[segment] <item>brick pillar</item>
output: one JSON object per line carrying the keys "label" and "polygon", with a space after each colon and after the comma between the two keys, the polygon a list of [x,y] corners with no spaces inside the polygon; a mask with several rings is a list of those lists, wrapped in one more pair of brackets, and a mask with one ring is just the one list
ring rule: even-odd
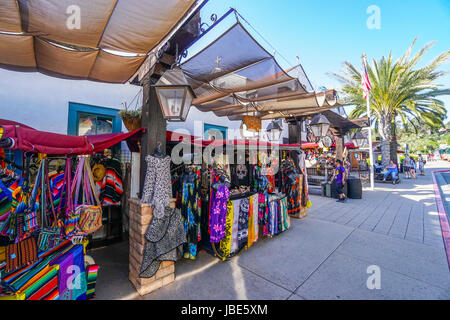
{"label": "brick pillar", "polygon": [[[129,232],[129,279],[133,284],[140,295],[144,295],[154,291],[174,281],[175,279],[175,265],[173,261],[166,261],[162,262],[159,269],[153,277],[149,278],[140,278],[139,275],[144,250],[144,246],[146,242],[145,234],[152,219],[152,214],[153,210],[151,206],[147,204],[141,203],[139,199],[133,198],[129,200],[130,206],[130,210],[129,215],[130,219],[129,224],[130,225]],[[174,207],[174,202],[170,205]]]}

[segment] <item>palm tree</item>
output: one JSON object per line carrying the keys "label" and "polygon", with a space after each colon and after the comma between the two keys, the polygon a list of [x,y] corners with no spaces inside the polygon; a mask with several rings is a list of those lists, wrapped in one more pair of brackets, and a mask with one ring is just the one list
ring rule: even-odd
{"label": "palm tree", "polygon": [[[366,66],[372,86],[370,97],[372,121],[381,136],[382,164],[386,166],[391,158],[390,149],[393,138],[393,127],[396,119],[400,119],[405,125],[413,119],[417,119],[420,123],[424,123],[431,127],[442,126],[446,115],[446,110],[442,101],[436,98],[440,96],[450,94],[450,88],[442,89],[435,81],[447,73],[436,70],[450,58],[450,50],[442,53],[429,64],[421,68],[417,68],[417,65],[424,54],[430,50],[434,43],[430,43],[423,47],[417,54],[410,58],[411,52],[416,39],[402,57],[395,61],[391,54],[378,60],[373,60],[371,65]],[[360,117],[366,115],[366,100],[362,97],[361,74],[357,68],[349,62],[344,62],[343,74],[331,74],[343,83],[342,91],[344,100],[343,104],[356,106],[349,117]]]}

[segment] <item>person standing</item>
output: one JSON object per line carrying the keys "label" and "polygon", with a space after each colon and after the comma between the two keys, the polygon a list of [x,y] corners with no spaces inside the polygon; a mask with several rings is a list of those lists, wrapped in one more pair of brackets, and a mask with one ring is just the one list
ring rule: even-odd
{"label": "person standing", "polygon": [[344,192],[343,193],[343,188],[345,184],[346,178],[346,171],[343,165],[342,166],[342,161],[338,159],[337,161],[336,159],[336,168],[334,171],[333,176],[330,182],[333,183],[333,182],[336,177],[336,191],[340,198],[336,201],[338,202],[345,202],[346,200],[346,196]]}
{"label": "person standing", "polygon": [[410,158],[408,154],[406,154],[404,159],[403,166],[403,171],[405,175],[405,178],[408,179],[410,178],[410,168],[411,162]]}
{"label": "person standing", "polygon": [[426,162],[422,155],[420,154],[419,153],[419,157],[418,161],[419,165],[420,175],[422,176],[426,175],[424,173],[424,166]]}
{"label": "person standing", "polygon": [[414,158],[412,156],[410,159],[410,176],[415,179],[416,179],[416,163]]}

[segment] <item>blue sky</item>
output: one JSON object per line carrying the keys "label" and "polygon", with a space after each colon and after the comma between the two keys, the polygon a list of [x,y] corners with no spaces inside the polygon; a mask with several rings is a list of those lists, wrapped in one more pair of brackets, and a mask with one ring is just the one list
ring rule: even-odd
{"label": "blue sky", "polygon": [[[416,37],[415,52],[429,42],[436,40],[436,44],[422,60],[425,64],[444,51],[450,49],[450,0],[339,0],[227,0],[210,0],[202,12],[202,19],[208,19],[211,13],[216,13],[219,17],[231,7],[235,7],[277,50],[289,63],[276,54],[277,61],[284,67],[296,64],[296,55],[299,55],[302,64],[314,86],[338,87],[339,83],[326,73],[331,72],[339,72],[345,60],[359,66],[362,53],[366,53],[369,60],[386,55],[391,51],[396,59],[404,53]],[[370,16],[366,11],[373,4],[380,9],[381,24],[380,29],[369,29],[366,23]],[[226,28],[222,26],[208,34],[209,38],[215,37]],[[438,81],[446,87],[450,87],[450,74]],[[450,117],[450,97],[446,95],[444,99]],[[450,66],[448,62],[442,69],[450,72]],[[264,42],[260,41],[270,52],[274,51]],[[262,40],[250,30],[258,40]],[[211,40],[204,38],[203,43]]]}

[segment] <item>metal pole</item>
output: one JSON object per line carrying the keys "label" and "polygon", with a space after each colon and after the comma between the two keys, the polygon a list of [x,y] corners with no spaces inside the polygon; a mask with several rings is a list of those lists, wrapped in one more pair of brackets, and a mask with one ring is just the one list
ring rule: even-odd
{"label": "metal pole", "polygon": [[[368,92],[366,102],[367,100],[367,113],[369,125],[368,130],[369,149],[370,165],[370,190],[374,191],[374,159],[373,155],[372,138],[371,125],[370,104],[370,92]],[[365,55],[363,55],[364,62],[367,64]]]}

